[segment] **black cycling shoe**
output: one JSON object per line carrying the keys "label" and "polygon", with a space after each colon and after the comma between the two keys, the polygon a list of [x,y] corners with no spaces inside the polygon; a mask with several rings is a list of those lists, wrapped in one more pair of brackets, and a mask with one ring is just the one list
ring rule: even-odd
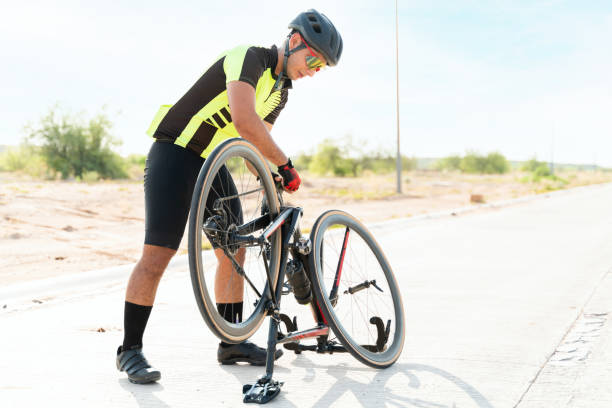
{"label": "black cycling shoe", "polygon": [[[232,344],[227,346],[219,345],[217,356],[219,362],[224,365],[230,365],[239,362],[246,362],[256,366],[262,366],[266,364],[267,350],[258,346],[251,342],[246,341],[238,344]],[[275,351],[275,361],[283,355],[283,351],[279,349]]]}
{"label": "black cycling shoe", "polygon": [[157,381],[161,378],[161,373],[149,364],[142,352],[142,347],[134,347],[128,350],[124,350],[120,345],[117,351],[116,365],[118,370],[127,372],[129,381],[136,384],[145,384]]}

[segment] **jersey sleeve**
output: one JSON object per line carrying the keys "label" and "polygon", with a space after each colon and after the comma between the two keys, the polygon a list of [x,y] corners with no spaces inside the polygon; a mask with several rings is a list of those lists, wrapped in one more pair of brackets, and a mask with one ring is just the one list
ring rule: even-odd
{"label": "jersey sleeve", "polygon": [[229,51],[224,60],[223,66],[226,76],[226,84],[233,81],[240,81],[248,83],[255,88],[259,79],[263,74],[265,66],[261,56],[256,52],[255,47],[243,46],[239,46]]}
{"label": "jersey sleeve", "polygon": [[274,124],[280,113],[282,111],[286,104],[288,100],[288,89],[284,88],[281,92],[281,96],[279,104],[264,118],[264,121],[270,123],[270,124]]}

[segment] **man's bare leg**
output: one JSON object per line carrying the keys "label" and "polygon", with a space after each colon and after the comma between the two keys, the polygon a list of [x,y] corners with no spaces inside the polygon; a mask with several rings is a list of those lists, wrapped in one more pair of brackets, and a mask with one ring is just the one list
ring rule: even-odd
{"label": "man's bare leg", "polygon": [[131,382],[142,384],[153,382],[161,379],[161,373],[149,364],[142,353],[142,340],[144,332],[154,301],[159,282],[169,262],[176,250],[163,247],[144,244],[141,258],[136,265],[130,277],[127,288],[124,315],[124,337],[122,346],[117,350],[117,368],[122,371],[126,371]]}
{"label": "man's bare leg", "polygon": [[[244,278],[239,275],[235,270],[231,261],[220,248],[214,251],[218,261],[217,273],[215,279],[215,297],[217,304],[224,304],[225,307],[231,307],[238,306],[238,310],[242,311],[242,305],[235,305],[243,302],[244,284]],[[265,365],[266,362],[267,350],[256,345],[248,341],[238,344],[229,344],[222,341],[219,346],[217,357],[218,361],[223,364],[233,364],[237,362],[246,362],[256,365]],[[246,252],[246,248],[240,248],[235,256],[236,261],[242,266],[244,265]],[[235,310],[230,309],[230,311],[222,314],[226,320],[233,320],[236,316]],[[276,350],[274,354],[274,359],[280,358],[283,354],[283,350]],[[225,309],[221,309],[220,312],[225,312]]]}
{"label": "man's bare leg", "polygon": [[[214,253],[217,258],[218,262],[215,280],[215,298],[217,303],[238,303],[243,301],[244,283],[244,279],[236,272],[230,259],[226,257],[222,249],[215,249]],[[235,258],[239,265],[243,266],[246,252],[246,248],[240,248],[236,253]]]}
{"label": "man's bare leg", "polygon": [[149,306],[153,305],[158,285],[163,274],[171,258],[176,254],[176,250],[164,247],[145,244],[141,258],[136,265],[130,277],[126,293],[126,301],[138,305]]}

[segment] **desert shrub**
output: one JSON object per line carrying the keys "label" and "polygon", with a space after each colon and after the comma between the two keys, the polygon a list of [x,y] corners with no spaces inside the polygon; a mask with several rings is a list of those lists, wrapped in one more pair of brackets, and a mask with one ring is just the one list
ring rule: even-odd
{"label": "desert shrub", "polygon": [[0,153],[0,171],[15,172],[21,172],[36,178],[53,178],[53,172],[49,169],[40,153],[36,147],[25,144],[22,145],[8,148]]}
{"label": "desert shrub", "polygon": [[411,171],[411,170],[415,170],[417,167],[418,161],[416,157],[411,157],[401,156],[402,170]]}
{"label": "desert shrub", "polygon": [[436,170],[451,171],[456,171],[460,170],[460,166],[462,158],[458,155],[452,155],[438,160],[434,163],[434,167]]}
{"label": "desert shrub", "polygon": [[40,153],[49,168],[61,174],[63,179],[73,176],[81,180],[85,172],[96,171],[100,177],[113,179],[126,177],[123,160],[119,155],[112,151],[112,147],[121,143],[110,134],[112,124],[109,118],[103,113],[87,121],[78,116],[74,116],[66,114],[60,116],[54,108],[35,125],[28,127],[28,140],[40,145]]}
{"label": "desert shrub", "polygon": [[536,183],[540,182],[544,179],[561,184],[562,186],[568,183],[568,181],[554,174],[551,170],[551,168],[548,163],[542,161],[538,161],[535,157],[523,163],[520,170],[525,171],[531,173],[523,179],[523,181]]}
{"label": "desert shrub", "polygon": [[486,155],[485,160],[485,169],[484,173],[489,174],[503,174],[508,172],[510,168],[509,162],[507,160],[503,155],[497,152],[493,152]]}
{"label": "desert shrub", "polygon": [[489,174],[503,174],[508,172],[510,166],[506,158],[498,152],[489,153],[486,157],[475,152],[468,152],[461,160],[459,167],[461,171],[466,173]]}
{"label": "desert shrub", "polygon": [[308,170],[312,173],[320,175],[349,176],[357,176],[361,173],[362,169],[358,161],[353,158],[345,157],[341,149],[330,140],[328,138],[318,145],[316,152],[313,156],[309,164]]}
{"label": "desert shrub", "polygon": [[100,175],[95,171],[88,171],[84,173],[80,179],[80,181],[86,182],[88,183],[95,182],[100,180]]}
{"label": "desert shrub", "polygon": [[144,176],[144,171],[146,164],[146,155],[132,154],[127,156],[124,160],[124,168],[127,174],[127,177],[132,180],[142,180]]}
{"label": "desert shrub", "polygon": [[135,165],[139,166],[144,170],[145,165],[147,156],[146,155],[136,154],[131,154],[130,156],[129,154],[125,160],[127,164],[131,165]]}
{"label": "desert shrub", "polygon": [[16,147],[11,147],[3,151],[0,155],[0,171],[20,171],[24,170],[28,163],[34,155],[31,148],[30,149],[25,146],[20,146]]}
{"label": "desert shrub", "polygon": [[502,174],[507,173],[510,169],[510,164],[502,154],[495,152],[490,153],[485,156],[474,152],[467,152],[465,156],[453,155],[445,157],[434,162],[433,166],[435,170],[448,171],[460,171],[465,173],[484,174]]}
{"label": "desert shrub", "polygon": [[303,171],[308,169],[313,157],[312,155],[304,153],[301,153],[294,158],[292,158],[292,162],[295,168],[299,171]]}
{"label": "desert shrub", "polygon": [[545,164],[541,164],[532,171],[535,178],[536,177],[540,177],[538,178],[544,177],[548,177],[552,176],[552,174],[549,166]]}
{"label": "desert shrub", "polygon": [[390,156],[379,153],[371,156],[362,156],[359,160],[362,168],[377,174],[389,173],[395,170],[396,163],[394,158]]}
{"label": "desert shrub", "polygon": [[[362,175],[364,171],[380,174],[393,173],[396,169],[396,164],[397,158],[393,155],[381,151],[371,154],[366,154],[363,148],[353,141],[349,135],[335,142],[329,139],[325,140],[317,146],[315,153],[311,155],[304,154],[298,155],[293,162],[295,167],[299,170],[306,169],[315,174],[322,175],[347,176],[356,177]],[[418,159],[401,156],[401,164],[403,170],[412,170],[416,168]]]}
{"label": "desert shrub", "polygon": [[521,167],[520,166],[520,170],[528,172],[533,172],[537,169],[542,166],[546,166],[546,162],[538,161],[535,157],[523,163]]}
{"label": "desert shrub", "polygon": [[[370,156],[364,155],[358,159],[359,162],[363,170],[367,170],[377,174],[386,174],[395,172],[397,168],[397,157],[392,155],[381,153],[377,153]],[[405,156],[401,156],[401,164],[402,170],[408,171],[416,169],[417,162],[416,158],[410,158]]]}

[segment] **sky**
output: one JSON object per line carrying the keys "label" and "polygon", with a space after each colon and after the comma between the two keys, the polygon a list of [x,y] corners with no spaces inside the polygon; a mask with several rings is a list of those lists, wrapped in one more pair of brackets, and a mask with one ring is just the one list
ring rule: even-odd
{"label": "sky", "polygon": [[[326,14],[341,31],[345,49],[339,65],[295,82],[288,101],[271,134],[288,155],[313,151],[324,138],[341,141],[349,134],[360,151],[394,153],[397,139],[395,25],[395,1],[287,1],[263,8],[260,2],[238,0],[226,2],[186,1],[124,1],[86,2],[70,0],[45,1],[29,0],[4,4],[0,29],[0,144],[17,145],[25,135],[24,126],[40,119],[54,106],[89,118],[104,110],[114,123],[113,134],[123,142],[119,152],[146,154],[152,141],[144,134],[160,104],[172,104],[183,95],[222,51],[240,44],[280,45],[288,32],[287,25],[298,13],[312,7]],[[440,157],[472,151],[483,153],[498,151],[511,160],[537,159],[612,167],[612,2],[596,0],[587,2],[543,0],[483,1],[455,0],[419,1],[399,0],[399,125],[402,155],[422,157]]]}

